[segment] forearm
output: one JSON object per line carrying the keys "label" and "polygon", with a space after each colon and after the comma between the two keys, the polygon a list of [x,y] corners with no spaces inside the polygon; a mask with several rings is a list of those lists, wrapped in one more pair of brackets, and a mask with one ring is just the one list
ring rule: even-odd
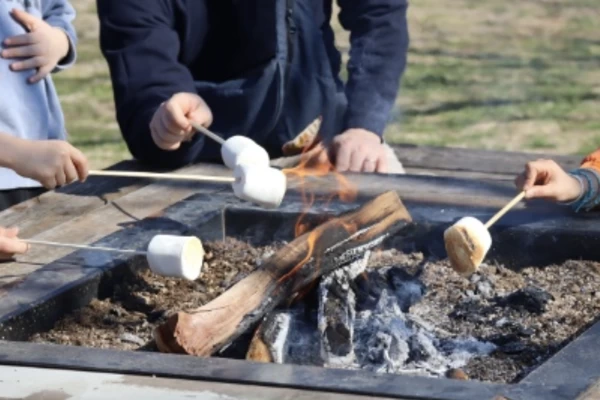
{"label": "forearm", "polygon": [[18,138],[6,133],[0,131],[0,167],[12,169],[15,170],[19,162],[27,161],[21,159],[22,150],[26,142],[24,139]]}
{"label": "forearm", "polygon": [[405,68],[409,39],[406,16],[407,6],[406,0],[372,0],[360,2],[353,0],[338,0],[341,8],[340,21],[345,28],[351,32],[351,47],[348,65],[348,81],[346,87],[348,106],[345,118],[345,129],[360,128],[382,135],[397,97],[401,77]]}
{"label": "forearm", "polygon": [[580,182],[581,188],[581,193],[579,197],[568,204],[577,212],[582,211],[589,211],[597,209],[600,205],[600,149],[596,150],[584,158],[579,168],[571,172],[570,175],[574,177]]}
{"label": "forearm", "polygon": [[43,6],[43,17],[44,21],[62,33],[65,37],[61,37],[61,52],[63,56],[56,67],[53,72],[57,72],[68,68],[75,64],[77,54],[76,50],[77,44],[77,35],[73,25],[73,21],[76,15],[75,10],[67,0],[51,0],[53,1],[42,2]]}
{"label": "forearm", "polygon": [[163,0],[142,1],[136,0],[98,0],[97,4],[100,21],[100,47],[110,69],[117,113],[117,119],[124,138],[133,156],[140,161],[159,166],[176,167],[187,164],[194,160],[203,147],[203,138],[198,134],[192,142],[184,143],[177,151],[166,151],[158,148],[152,139],[149,126],[154,114],[161,104],[178,92],[195,92],[194,80],[188,68],[179,61],[180,41],[177,33],[173,28],[175,21],[173,8],[174,2]]}

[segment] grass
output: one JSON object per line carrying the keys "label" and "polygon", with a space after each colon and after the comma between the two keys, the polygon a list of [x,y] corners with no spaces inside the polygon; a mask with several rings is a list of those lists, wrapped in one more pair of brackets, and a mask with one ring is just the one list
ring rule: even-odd
{"label": "grass", "polygon": [[[600,3],[595,0],[454,0],[417,0],[409,6],[409,28],[411,36],[409,63],[386,136],[389,141],[448,146],[510,150],[546,151],[565,154],[581,154],[600,146]],[[57,75],[56,80],[72,142],[88,155],[94,167],[103,167],[129,156],[116,124],[108,69],[98,49],[98,26],[94,0],[71,0],[78,12],[76,24],[80,37],[78,64],[70,70]],[[341,49],[348,49],[348,35],[340,29],[334,17],[334,23],[340,32],[337,43]]]}

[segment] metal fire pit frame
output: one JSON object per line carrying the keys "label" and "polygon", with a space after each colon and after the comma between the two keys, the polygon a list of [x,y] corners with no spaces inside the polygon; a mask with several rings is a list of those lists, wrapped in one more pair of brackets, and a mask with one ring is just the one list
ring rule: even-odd
{"label": "metal fire pit frame", "polygon": [[[600,346],[600,322],[595,324],[517,384],[502,384],[374,373],[304,366],[267,364],[224,358],[197,358],[189,356],[39,344],[23,342],[32,333],[49,329],[64,314],[89,303],[93,298],[109,296],[113,282],[129,270],[141,264],[139,258],[116,257],[107,262],[106,255],[77,251],[33,273],[0,302],[0,337],[7,340],[0,341],[0,365],[8,365],[105,372],[280,387],[404,399],[435,399],[439,400],[490,399],[500,396],[513,400],[520,399],[536,400],[575,399],[600,380],[600,358],[595,353]],[[302,208],[300,195],[290,192],[280,210],[269,212],[242,204],[225,191],[214,194],[197,194],[168,208],[161,217],[145,219],[99,241],[97,245],[114,245],[143,248],[153,234],[173,232],[196,234],[206,240],[216,239],[224,234],[256,242],[277,238],[291,238],[294,222]],[[501,183],[482,184],[460,179],[417,177],[380,178],[361,193],[371,198],[380,189],[398,190],[415,221],[408,235],[391,238],[387,244],[408,251],[421,251],[434,256],[444,257],[442,233],[446,227],[465,214],[485,219],[514,194],[513,188]],[[488,257],[517,269],[527,265],[543,265],[578,258],[600,260],[600,226],[589,217],[573,216],[561,207],[539,205],[519,207],[491,228],[494,242]],[[359,206],[365,198],[349,204],[336,203],[311,210],[311,215],[336,214]],[[435,190],[423,190],[424,185]]]}

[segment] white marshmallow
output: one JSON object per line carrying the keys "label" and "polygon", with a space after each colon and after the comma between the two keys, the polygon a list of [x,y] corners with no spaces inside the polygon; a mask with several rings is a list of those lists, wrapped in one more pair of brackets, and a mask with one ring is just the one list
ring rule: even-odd
{"label": "white marshmallow", "polygon": [[465,275],[469,275],[475,272],[479,267],[490,248],[492,243],[491,235],[483,223],[474,217],[464,217],[446,230],[444,234],[445,247],[453,269],[459,273]]}
{"label": "white marshmallow", "polygon": [[233,170],[238,165],[245,164],[268,167],[270,164],[270,158],[266,150],[251,139],[243,136],[233,136],[225,141],[221,147],[221,154],[223,162],[228,168]]}
{"label": "white marshmallow", "polygon": [[270,167],[247,165],[242,164],[235,167],[234,176],[236,180],[232,185],[235,195],[240,198],[254,203],[265,208],[275,208],[279,206],[283,200],[287,187],[287,180],[285,174],[280,170]]}
{"label": "white marshmallow", "polygon": [[203,263],[204,251],[201,241],[196,237],[191,236],[187,237],[171,235],[155,235],[149,243],[147,250],[147,259],[150,269],[155,273],[164,276],[194,280],[199,277]]}

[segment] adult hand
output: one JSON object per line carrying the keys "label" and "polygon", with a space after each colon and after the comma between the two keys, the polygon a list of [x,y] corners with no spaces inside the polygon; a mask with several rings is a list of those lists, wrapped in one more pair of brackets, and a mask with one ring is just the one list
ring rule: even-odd
{"label": "adult hand", "polygon": [[33,141],[25,140],[19,143],[18,149],[15,155],[15,161],[11,164],[11,168],[20,175],[26,177],[33,179],[41,183],[45,188],[50,189],[70,183],[76,180],[85,181],[88,174],[88,162],[85,156],[77,149],[65,141],[59,140]]}
{"label": "adult hand", "polygon": [[363,129],[350,129],[334,138],[331,149],[335,163],[336,169],[341,172],[349,171],[354,172],[370,172],[387,173],[388,169],[386,152],[379,135]]}
{"label": "adult hand", "polygon": [[151,135],[156,145],[161,149],[171,151],[176,150],[180,147],[182,142],[188,140],[194,132],[190,120],[195,122],[205,127],[209,127],[213,119],[212,112],[202,98],[194,93],[185,93],[181,92],[174,95],[167,101],[162,104],[155,113],[150,124]]}
{"label": "adult hand", "polygon": [[525,197],[529,199],[540,198],[560,202],[566,202],[574,200],[581,195],[581,187],[578,180],[564,171],[557,163],[552,160],[541,159],[526,164],[525,169],[515,180],[515,184],[518,189],[526,192]]}
{"label": "adult hand", "polygon": [[7,47],[0,53],[2,57],[8,59],[20,58],[20,60],[11,64],[10,68],[14,71],[20,71],[32,69],[37,69],[37,73],[28,79],[30,83],[35,83],[46,77],[58,64],[63,59],[68,55],[70,43],[66,33],[61,29],[50,25],[41,19],[30,14],[22,10],[16,9],[10,12],[14,19],[25,27],[28,33],[10,37],[4,40],[3,45]]}
{"label": "adult hand", "polygon": [[12,258],[16,254],[22,254],[28,251],[28,244],[22,241],[17,238],[18,232],[18,228],[6,228],[0,227],[0,259],[6,260]]}

